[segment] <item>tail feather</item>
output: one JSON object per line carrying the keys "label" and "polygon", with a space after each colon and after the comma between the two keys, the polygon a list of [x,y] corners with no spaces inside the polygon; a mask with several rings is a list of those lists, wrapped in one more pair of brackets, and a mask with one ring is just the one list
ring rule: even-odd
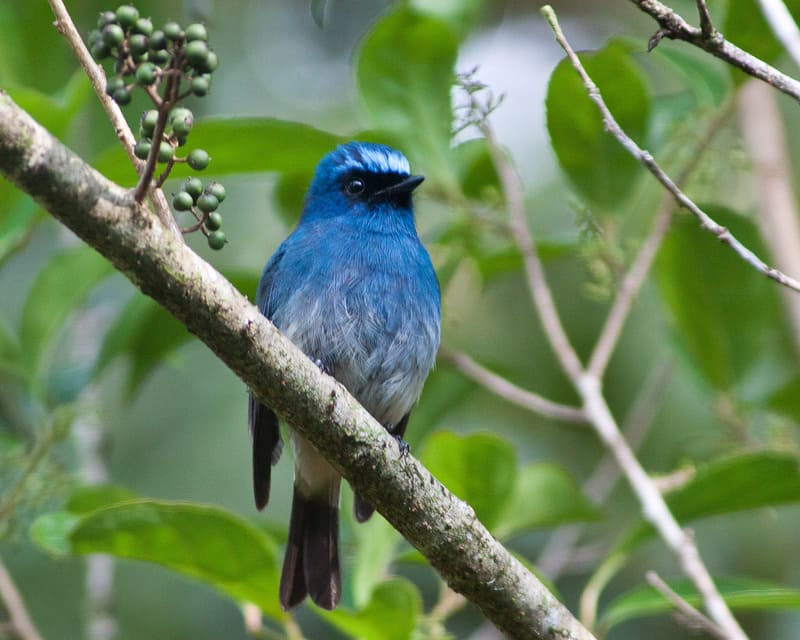
{"label": "tail feather", "polygon": [[330,610],[337,606],[341,592],[341,577],[338,548],[338,492],[334,504],[302,496],[295,487],[294,492],[288,539],[280,583],[280,601],[283,609],[288,610],[300,604],[308,593],[318,606]]}
{"label": "tail feather", "polygon": [[267,407],[263,405],[251,395],[249,399],[248,412],[248,419],[252,442],[253,486],[255,502],[258,509],[262,510],[267,504],[269,497],[271,481],[271,466],[277,462],[282,450],[282,443],[277,416]]}

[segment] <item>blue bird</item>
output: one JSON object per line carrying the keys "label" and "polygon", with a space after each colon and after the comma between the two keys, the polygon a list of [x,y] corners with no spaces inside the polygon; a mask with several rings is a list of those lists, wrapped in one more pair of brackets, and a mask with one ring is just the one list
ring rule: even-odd
{"label": "blue bird", "polygon": [[[429,256],[415,230],[411,193],[425,178],[411,174],[408,160],[397,151],[383,145],[352,142],[337,148],[321,160],[308,190],[299,224],[265,265],[256,299],[261,312],[326,372],[336,378],[401,443],[412,408],[434,363],[440,339],[440,290]],[[332,610],[339,602],[341,585],[338,544],[338,517],[340,476],[306,440],[290,430],[295,456],[294,489],[288,540],[280,584],[280,602],[285,611],[299,604],[309,595],[317,605]],[[277,462],[282,446],[276,414],[250,396],[248,415],[253,449],[253,480],[256,506],[262,510],[269,500],[271,465]],[[372,515],[373,507],[356,494],[354,505],[355,518],[362,523]]]}

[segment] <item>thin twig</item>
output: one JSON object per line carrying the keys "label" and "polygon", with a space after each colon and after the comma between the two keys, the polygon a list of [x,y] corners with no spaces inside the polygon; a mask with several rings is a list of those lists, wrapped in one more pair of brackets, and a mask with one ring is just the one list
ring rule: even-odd
{"label": "thin twig", "polygon": [[[639,447],[651,425],[671,374],[672,367],[668,362],[662,362],[649,373],[635,401],[623,420],[623,430],[630,447],[635,450]],[[574,547],[585,527],[579,524],[561,527],[550,538],[534,563],[550,580],[555,581],[562,573],[571,559]],[[621,471],[611,454],[607,452],[589,477],[582,486],[582,492],[597,505],[604,504],[620,477]]]}
{"label": "thin twig", "polygon": [[667,38],[685,41],[698,47],[752,76],[761,80],[799,101],[800,101],[800,82],[783,73],[761,60],[727,41],[715,30],[708,38],[701,29],[693,27],[671,8],[656,0],[629,0],[634,4],[657,21],[660,28],[650,40],[650,49],[656,46],[661,39]]}
{"label": "thin twig", "polygon": [[541,9],[552,29],[557,40],[581,78],[590,98],[596,105],[601,113],[606,131],[612,134],[628,152],[647,168],[653,175],[674,197],[677,202],[698,218],[702,228],[714,234],[722,243],[726,244],[750,265],[766,276],[787,287],[800,292],[800,282],[778,270],[767,265],[750,250],[739,242],[728,229],[720,225],[694,203],[659,166],[649,152],[640,148],[621,128],[606,105],[597,86],[589,76],[576,54],[567,41],[559,25],[553,10],[547,5]]}
{"label": "thin twig", "polygon": [[[602,378],[639,290],[644,282],[663,239],[670,227],[674,205],[672,195],[666,191],[662,198],[650,231],[632,264],[623,277],[616,296],[589,360],[587,371],[592,375]],[[717,117],[713,118],[709,126],[701,137],[676,183],[682,188],[691,175],[713,139],[732,114],[735,103],[732,99]]]}
{"label": "thin twig", "polygon": [[533,238],[528,230],[523,199],[524,190],[521,180],[499,145],[486,119],[478,125],[486,140],[488,148],[498,175],[509,212],[511,231],[523,259],[527,283],[535,306],[549,343],[562,368],[570,378],[577,379],[582,373],[583,367],[563,327],[544,274],[544,270]]}
{"label": "thin twig", "polygon": [[441,351],[439,357],[458,368],[465,375],[496,395],[518,406],[547,417],[573,423],[586,423],[586,417],[581,409],[553,402],[535,393],[525,390],[482,366],[465,353],[459,352]]}
{"label": "thin twig", "polygon": [[42,640],[42,637],[32,620],[28,612],[23,599],[2,560],[0,560],[0,596],[9,615],[13,634],[21,640]]}
{"label": "thin twig", "polygon": [[[106,92],[106,76],[101,66],[95,62],[73,22],[62,0],[47,0],[56,18],[54,26],[64,36],[89,79],[100,102],[111,122],[117,136],[137,173],[142,174],[145,164],[134,155],[135,138],[119,106]],[[163,192],[159,189],[150,191],[150,198],[156,213],[162,223],[170,229],[176,237],[182,237]]]}
{"label": "thin twig", "polygon": [[725,640],[729,637],[722,629],[668,586],[654,571],[649,571],[646,575],[647,582],[673,605],[688,622],[690,627],[695,630],[700,629],[721,640]]}
{"label": "thin twig", "polygon": [[708,7],[707,6],[705,0],[696,0],[697,7],[701,26],[701,31],[704,37],[709,39],[713,37],[715,33],[715,31]]}

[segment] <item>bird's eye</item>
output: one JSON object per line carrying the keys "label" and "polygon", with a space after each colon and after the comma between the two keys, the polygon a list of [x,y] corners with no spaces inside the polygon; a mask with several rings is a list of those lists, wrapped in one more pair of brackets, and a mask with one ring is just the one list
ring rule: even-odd
{"label": "bird's eye", "polygon": [[345,186],[345,190],[348,195],[358,195],[364,192],[366,186],[363,180],[359,178],[354,178],[349,181]]}

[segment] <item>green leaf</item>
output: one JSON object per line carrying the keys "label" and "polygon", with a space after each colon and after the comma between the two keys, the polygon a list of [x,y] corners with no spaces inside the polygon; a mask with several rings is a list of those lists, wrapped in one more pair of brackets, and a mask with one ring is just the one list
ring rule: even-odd
{"label": "green leaf", "polygon": [[500,186],[498,176],[485,139],[481,138],[467,141],[456,146],[452,151],[455,165],[459,175],[459,180],[464,195],[478,199],[487,200],[487,195],[499,201]]}
{"label": "green leaf", "polygon": [[18,250],[25,245],[35,226],[43,217],[41,211],[29,196],[16,192],[4,184],[0,194],[7,206],[0,208],[0,266]]}
{"label": "green leaf", "polygon": [[513,493],[494,531],[497,537],[503,539],[527,529],[552,526],[573,522],[579,522],[597,520],[600,516],[599,512],[582,493],[578,485],[565,469],[555,463],[538,463],[527,466],[517,475]]}
{"label": "green leaf", "polygon": [[370,602],[359,612],[348,611],[342,608],[334,611],[326,611],[316,608],[312,609],[320,616],[341,631],[355,638],[367,638],[371,640],[407,640],[415,629],[421,610],[421,597],[416,587],[404,579],[396,578],[382,583],[374,591]]}
{"label": "green leaf", "polygon": [[482,523],[491,530],[497,525],[515,485],[517,470],[517,461],[513,447],[509,442],[492,434],[484,433],[461,436],[448,432],[437,432],[429,438],[422,455],[422,462],[448,489],[471,506]]}
{"label": "green leaf", "polygon": [[[775,38],[763,15],[757,0],[738,0],[728,3],[728,9],[722,30],[727,40],[755,56],[769,63],[774,62],[784,51],[783,47]],[[785,0],[785,4],[796,20],[800,19],[800,0]],[[731,68],[738,83],[748,77],[742,72]]]}
{"label": "green leaf", "polygon": [[665,67],[674,71],[681,81],[687,88],[693,98],[693,105],[709,106],[716,107],[720,106],[731,90],[731,83],[728,66],[705,53],[676,46],[658,46],[653,51],[653,55],[661,58]]}
{"label": "green leaf", "polygon": [[[659,286],[674,323],[676,332],[694,367],[717,390],[737,392],[741,398],[751,400],[764,397],[785,382],[788,372],[793,370],[789,333],[785,325],[777,288],[712,235],[700,229],[693,217],[679,216],[663,244],[656,265]],[[705,210],[717,221],[728,228],[746,246],[760,256],[767,256],[753,223],[721,207],[705,206]]]}
{"label": "green leaf", "polygon": [[54,94],[41,92],[35,89],[19,85],[13,85],[7,88],[10,95],[19,106],[26,111],[53,135],[59,138],[63,138],[78,111],[85,105],[92,92],[90,83],[83,70],[79,68],[71,76],[63,88]]}
{"label": "green leaf", "polygon": [[36,518],[30,528],[30,535],[32,540],[46,551],[57,557],[64,557],[69,555],[71,551],[69,536],[72,530],[80,519],[78,515],[65,511],[59,511],[42,515]]}
{"label": "green leaf", "polygon": [[[208,172],[217,176],[235,173],[272,172],[307,172],[316,165],[322,156],[348,139],[304,124],[272,118],[226,118],[201,119],[195,122],[190,139],[191,148],[202,148],[209,152],[212,159]],[[118,145],[101,154],[95,164],[96,168],[108,178],[121,184],[131,186],[135,183],[136,175],[125,154]],[[172,179],[195,174],[187,165],[179,164],[171,174]]]}
{"label": "green leaf", "polygon": [[357,75],[360,92],[374,126],[388,132],[395,138],[402,141],[402,150],[424,169],[429,178],[439,183],[445,190],[456,190],[456,179],[451,166],[449,149],[452,123],[450,94],[457,51],[457,39],[447,24],[437,19],[414,11],[408,7],[402,6],[381,20],[366,37],[358,54]]}
{"label": "green leaf", "polygon": [[[704,517],[753,509],[763,507],[800,503],[800,471],[797,460],[793,455],[778,452],[762,451],[717,459],[698,467],[692,480],[679,490],[669,495],[667,501],[670,510],[679,521],[684,523]],[[652,527],[642,520],[630,532],[616,548],[620,551],[629,551],[654,535]]]}
{"label": "green leaf", "polygon": [[84,300],[93,287],[108,276],[114,269],[104,258],[88,247],[79,247],[64,252],[54,257],[38,275],[24,304],[20,330],[21,361],[31,383],[39,376],[45,364],[45,360],[54,340],[69,316]]}
{"label": "green leaf", "polygon": [[211,585],[237,600],[255,603],[269,616],[280,620],[285,616],[278,603],[278,571],[275,545],[263,532],[238,516],[215,507],[185,503],[140,499],[109,506],[84,515],[68,531],[68,537],[64,543],[73,554],[108,553],[121,558],[142,560],[158,564]]}
{"label": "green leaf", "polygon": [[354,527],[353,529],[356,540],[354,560],[346,578],[354,606],[359,609],[365,606],[373,595],[375,588],[386,576],[401,536],[384,518],[376,515],[367,522]]}
{"label": "green leaf", "polygon": [[462,39],[466,36],[469,31],[477,22],[484,10],[484,0],[478,0],[424,0],[411,0],[410,6],[421,13],[426,13],[447,23],[453,31]]}
{"label": "green leaf", "polygon": [[[800,608],[800,590],[755,580],[736,578],[717,578],[715,582],[725,602],[735,611],[794,609]],[[642,617],[670,613],[674,610],[674,606],[652,587],[640,587],[616,598],[604,611],[599,623],[604,635],[613,627],[622,622]],[[696,607],[702,607],[702,600],[692,585],[687,581],[669,583],[670,588],[685,600]]]}
{"label": "green leaf", "polygon": [[110,484],[103,484],[99,485],[88,485],[80,487],[74,490],[65,506],[65,510],[75,515],[84,515],[101,508],[129,500],[138,498],[137,494],[127,488]]}
{"label": "green leaf", "polygon": [[[138,389],[149,373],[172,353],[192,338],[187,329],[162,307],[149,298],[136,294],[122,311],[106,335],[96,361],[93,376],[96,378],[115,359],[120,356],[126,357],[130,363],[127,381],[127,393],[130,398]],[[241,292],[253,299],[259,278],[253,273],[236,272],[227,276]]]}
{"label": "green leaf", "polygon": [[[582,196],[610,212],[629,194],[643,170],[637,161],[627,153],[614,137],[605,131],[600,113],[595,104],[590,100],[580,78],[567,59],[563,59],[551,75],[546,97],[547,125],[553,148],[563,171]],[[587,71],[599,88],[607,105],[623,130],[641,145],[646,141],[650,100],[643,76],[629,57],[629,46],[612,40],[607,46],[597,52],[581,54],[580,58]]]}

